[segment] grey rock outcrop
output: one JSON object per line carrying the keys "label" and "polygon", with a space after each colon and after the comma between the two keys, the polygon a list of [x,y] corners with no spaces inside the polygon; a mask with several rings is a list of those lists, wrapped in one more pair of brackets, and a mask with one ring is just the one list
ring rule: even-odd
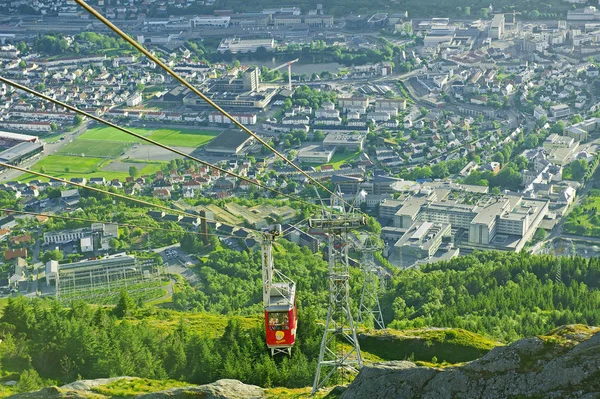
{"label": "grey rock outcrop", "polygon": [[525,338],[505,347],[497,347],[481,358],[460,366],[441,368],[420,367],[408,361],[379,363],[363,367],[357,377],[344,392],[341,399],[358,399],[362,398],[377,399],[449,399],[454,398],[469,399],[518,398],[528,397],[535,398],[600,399],[600,331],[583,326],[565,326],[555,331],[551,336],[539,338]]}
{"label": "grey rock outcrop", "polygon": [[[222,379],[210,384],[170,389],[156,392],[138,395],[134,398],[141,399],[255,399],[262,399],[265,397],[263,389],[257,386],[244,384],[240,381],[227,379]],[[24,393],[11,396],[7,399],[100,399],[110,397],[92,392],[94,387],[102,386],[121,379],[134,379],[131,377],[118,377],[108,379],[86,380],[77,381],[62,387],[47,387],[35,392]]]}
{"label": "grey rock outcrop", "polygon": [[189,399],[195,398],[210,399],[260,399],[264,398],[264,390],[257,386],[244,384],[238,380],[222,379],[210,384],[198,386],[179,388],[175,388],[163,391],[136,396],[139,399]]}

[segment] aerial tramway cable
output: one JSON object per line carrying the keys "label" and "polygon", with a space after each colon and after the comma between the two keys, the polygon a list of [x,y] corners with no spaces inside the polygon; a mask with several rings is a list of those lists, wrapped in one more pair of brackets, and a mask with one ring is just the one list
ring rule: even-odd
{"label": "aerial tramway cable", "polygon": [[[185,216],[230,226],[233,227],[239,227],[237,225],[219,221],[202,216],[175,209],[170,208],[166,206],[152,203],[125,195],[104,190],[95,187],[73,182],[43,173],[34,171],[0,161],[0,167],[8,168],[31,174],[37,176],[64,183],[81,188],[115,197],[147,206],[163,210],[168,212],[175,213]],[[245,229],[260,237],[262,233],[256,230],[248,228]]]}
{"label": "aerial tramway cable", "polygon": [[243,124],[237,120],[222,108],[178,74],[134,39],[129,36],[83,0],[73,0],[127,42],[159,66],[174,78],[197,95],[208,104],[228,119],[239,128],[248,134],[304,176],[310,181],[325,190],[331,195],[340,199],[341,203],[348,205],[351,210],[356,208],[354,206],[332,191],[320,182],[311,176],[265,141]]}
{"label": "aerial tramway cable", "polygon": [[[272,354],[281,353],[291,354],[291,349],[295,342],[297,321],[296,288],[295,282],[273,267],[272,242],[282,234],[280,225],[276,225],[273,231],[261,232],[251,229],[247,229],[261,239],[263,286],[263,299],[267,345],[271,349]],[[118,193],[114,193],[94,187],[72,182],[43,173],[33,171],[5,163],[0,161],[0,167],[4,167],[50,179],[122,199],[165,210],[197,218],[198,216],[145,201],[123,195]],[[37,213],[0,209],[6,211],[27,214],[35,214]],[[78,218],[76,219],[90,221],[89,219]],[[51,217],[53,215],[36,214]],[[206,220],[211,220],[204,217],[199,218]],[[58,217],[65,219],[69,217]],[[227,224],[234,227],[238,226]]]}
{"label": "aerial tramway cable", "polygon": [[0,76],[0,81],[21,90],[79,114],[106,125],[114,128],[127,134],[174,153],[194,161],[228,175],[234,177],[263,189],[267,190],[295,201],[298,201],[308,205],[314,205],[300,198],[280,191],[264,185],[261,183],[202,160],[198,158],[173,148],[151,139],[92,114],[81,110],[75,107],[46,95],[35,90]]}
{"label": "aerial tramway cable", "polygon": [[[173,232],[173,230],[171,229],[149,226],[145,226],[134,224],[117,222],[115,221],[108,221],[102,220],[60,215],[42,213],[36,212],[24,211],[7,208],[0,208],[0,212],[4,212],[7,214],[20,214],[25,215],[46,217],[54,219],[68,220],[94,223],[113,224],[117,224],[120,226],[131,228],[138,228],[146,230],[156,231]],[[204,236],[231,237],[238,238],[234,235],[223,234],[217,233],[204,233],[196,231],[185,230],[180,233]]]}

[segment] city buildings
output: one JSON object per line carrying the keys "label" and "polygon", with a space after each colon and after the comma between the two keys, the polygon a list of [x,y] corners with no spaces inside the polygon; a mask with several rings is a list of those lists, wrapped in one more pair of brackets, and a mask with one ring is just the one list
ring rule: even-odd
{"label": "city buildings", "polygon": [[501,40],[505,33],[505,18],[504,14],[495,14],[491,22],[489,31],[489,35],[492,39]]}

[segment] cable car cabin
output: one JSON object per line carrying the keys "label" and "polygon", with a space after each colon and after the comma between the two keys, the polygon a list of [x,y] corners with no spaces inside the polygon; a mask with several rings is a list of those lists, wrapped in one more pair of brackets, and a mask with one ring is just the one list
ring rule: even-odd
{"label": "cable car cabin", "polygon": [[271,350],[272,355],[279,353],[286,352],[291,356],[291,348],[294,344],[296,335],[297,319],[297,313],[295,293],[295,283],[290,283],[279,282],[272,285],[269,294],[269,305],[265,307],[266,344]]}

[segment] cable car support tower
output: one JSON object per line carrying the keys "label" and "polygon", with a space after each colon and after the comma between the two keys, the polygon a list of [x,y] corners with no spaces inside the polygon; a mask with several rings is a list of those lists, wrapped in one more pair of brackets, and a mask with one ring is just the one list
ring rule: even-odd
{"label": "cable car support tower", "polygon": [[[324,212],[320,218],[309,219],[309,224],[311,228],[321,229],[328,234],[328,268],[329,290],[329,304],[324,334],[322,340],[316,374],[312,390],[313,396],[337,371],[353,373],[357,373],[362,366],[362,360],[354,322],[350,306],[349,285],[348,231],[366,225],[366,220],[363,216],[345,212],[339,215]],[[350,349],[345,352],[337,351],[338,344],[348,344]]]}
{"label": "cable car support tower", "polygon": [[383,248],[377,243],[375,239],[369,238],[365,242],[364,246],[360,248],[362,255],[361,263],[363,275],[363,285],[357,318],[358,323],[364,322],[368,318],[372,319],[375,327],[381,330],[385,330],[385,326],[378,297],[378,290],[380,286],[380,282],[378,274],[379,270],[375,264],[374,257],[374,253],[379,251]]}

